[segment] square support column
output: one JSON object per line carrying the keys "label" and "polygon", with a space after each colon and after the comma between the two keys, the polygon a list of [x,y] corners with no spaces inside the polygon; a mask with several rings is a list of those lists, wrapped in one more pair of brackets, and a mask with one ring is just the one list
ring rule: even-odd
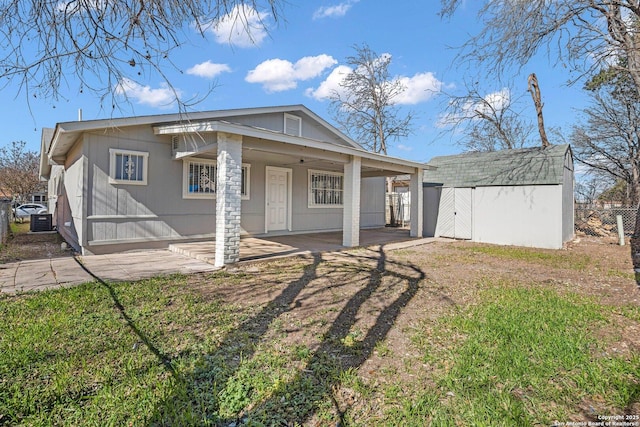
{"label": "square support column", "polygon": [[344,165],[344,180],[343,203],[343,246],[348,247],[354,247],[359,245],[360,225],[360,199],[361,177],[361,157],[353,156],[350,162]]}
{"label": "square support column", "polygon": [[411,202],[410,209],[410,237],[423,237],[423,169],[417,168],[415,173],[410,175],[410,198]]}
{"label": "square support column", "polygon": [[242,171],[242,136],[222,133],[218,133],[217,140],[217,165],[216,188],[216,223],[215,246],[215,266],[220,267],[238,262],[239,257],[241,222],[241,193]]}

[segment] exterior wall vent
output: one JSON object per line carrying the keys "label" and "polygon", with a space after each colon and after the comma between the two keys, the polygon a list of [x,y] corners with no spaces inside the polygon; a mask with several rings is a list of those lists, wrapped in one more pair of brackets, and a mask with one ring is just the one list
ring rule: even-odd
{"label": "exterior wall vent", "polygon": [[284,113],[284,133],[289,135],[296,136],[301,136],[301,122],[302,122],[301,118],[290,114]]}
{"label": "exterior wall vent", "polygon": [[175,156],[179,148],[179,136],[175,135],[173,135],[171,141],[171,146],[172,156]]}

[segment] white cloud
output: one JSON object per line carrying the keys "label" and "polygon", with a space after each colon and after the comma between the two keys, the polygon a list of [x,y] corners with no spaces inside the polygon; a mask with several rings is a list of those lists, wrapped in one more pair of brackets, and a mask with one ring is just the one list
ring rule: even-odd
{"label": "white cloud", "polygon": [[333,18],[340,17],[344,16],[350,10],[353,5],[360,0],[350,0],[336,5],[325,7],[324,6],[319,8],[314,12],[313,17],[314,20],[329,17]]}
{"label": "white cloud", "polygon": [[413,147],[408,146],[404,144],[398,144],[396,148],[402,151],[404,151],[408,152],[413,150]]}
{"label": "white cloud", "polygon": [[503,110],[511,105],[511,91],[506,87],[496,92],[493,92],[484,96],[484,102],[477,102],[474,104],[470,104],[468,111],[480,111],[488,114],[490,109],[497,111]]}
{"label": "white cloud", "polygon": [[209,59],[208,61],[195,65],[187,70],[186,71],[187,74],[194,75],[201,77],[208,78],[213,78],[222,73],[231,71],[230,67],[226,64],[222,64],[212,63]]}
{"label": "white cloud", "polygon": [[308,57],[303,57],[294,64],[289,61],[277,58],[268,60],[261,63],[254,69],[248,72],[245,80],[250,83],[260,83],[267,92],[277,92],[296,88],[299,81],[307,80],[318,76],[326,69],[338,63],[334,58],[328,55],[323,54],[318,56]]}
{"label": "white cloud", "polygon": [[317,89],[309,88],[305,91],[306,95],[320,101],[329,98],[336,93],[342,93],[343,89],[340,84],[348,74],[352,72],[351,68],[344,65],[340,65],[332,70],[332,71],[323,82],[319,85]]}
{"label": "white cloud", "polygon": [[116,93],[127,97],[136,101],[137,103],[159,108],[170,108],[183,93],[178,89],[172,89],[166,83],[162,83],[160,88],[153,88],[141,85],[134,81],[124,77],[115,87]]}
{"label": "white cloud", "polygon": [[[413,105],[427,101],[437,94],[442,89],[443,83],[437,79],[433,73],[429,72],[415,74],[413,77],[400,76],[396,77],[402,84],[405,89],[402,93],[398,94],[393,100],[395,105]],[[329,98],[336,93],[343,94],[342,82],[347,75],[352,72],[352,68],[342,65],[335,68],[323,82],[319,85],[317,89],[310,88],[305,91],[306,95],[320,101]]]}
{"label": "white cloud", "polygon": [[245,5],[236,5],[231,12],[217,20],[210,23],[207,28],[213,32],[217,43],[223,44],[227,43],[239,47],[258,47],[267,36],[267,31],[265,27],[265,20],[269,15],[263,12],[259,12],[251,6]]}
{"label": "white cloud", "polygon": [[427,101],[437,94],[442,89],[443,83],[437,79],[433,73],[429,72],[415,74],[413,77],[408,77],[402,76],[398,78],[405,89],[394,100],[394,104],[409,105],[413,105]]}
{"label": "white cloud", "polygon": [[89,0],[84,2],[70,1],[59,1],[56,5],[56,11],[60,13],[70,14],[81,13],[92,10],[102,11],[106,11],[108,5],[107,0]]}

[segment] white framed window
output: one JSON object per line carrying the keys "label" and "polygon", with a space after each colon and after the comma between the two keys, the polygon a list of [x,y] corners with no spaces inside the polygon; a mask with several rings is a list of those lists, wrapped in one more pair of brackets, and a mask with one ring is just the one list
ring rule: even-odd
{"label": "white framed window", "polygon": [[343,173],[313,170],[308,170],[309,189],[308,202],[308,208],[329,207],[343,207],[344,180]]}
{"label": "white framed window", "polygon": [[[183,162],[183,198],[200,199],[211,199],[215,198],[216,190],[217,164],[215,160],[203,159],[185,159]],[[241,192],[242,200],[248,200],[250,195],[250,164],[242,164]]]}
{"label": "white framed window", "polygon": [[148,165],[149,152],[145,152],[115,149],[110,149],[110,170],[109,179],[110,183],[118,184],[147,185]]}
{"label": "white framed window", "polygon": [[289,135],[296,136],[301,136],[301,121],[302,121],[300,117],[285,113],[284,116],[284,133]]}

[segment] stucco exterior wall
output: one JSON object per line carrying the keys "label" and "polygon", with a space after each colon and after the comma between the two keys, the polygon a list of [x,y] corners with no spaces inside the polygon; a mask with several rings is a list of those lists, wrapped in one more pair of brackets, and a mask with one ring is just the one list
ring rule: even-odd
{"label": "stucco exterior wall", "polygon": [[477,242],[556,249],[562,248],[562,229],[563,225],[562,208],[562,186],[556,185],[544,186],[479,187],[474,189],[473,200],[474,207],[473,218],[473,240]]}

